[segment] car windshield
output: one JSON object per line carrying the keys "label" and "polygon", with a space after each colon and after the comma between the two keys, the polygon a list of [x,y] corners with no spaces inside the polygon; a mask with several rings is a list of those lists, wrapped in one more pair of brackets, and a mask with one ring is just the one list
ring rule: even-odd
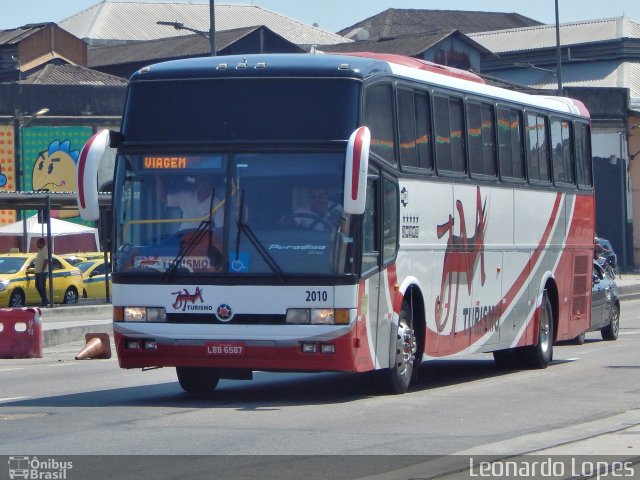
{"label": "car windshield", "polygon": [[130,155],[119,159],[116,185],[123,188],[114,195],[122,200],[117,207],[115,272],[162,273],[164,280],[183,274],[244,275],[248,274],[284,276],[294,274],[336,275],[353,272],[353,253],[348,254],[354,243],[349,233],[351,219],[341,209],[344,153],[241,153],[240,154]]}
{"label": "car windshield", "polygon": [[0,257],[0,274],[12,274],[16,273],[21,269],[24,264],[26,260],[25,258],[15,257]]}

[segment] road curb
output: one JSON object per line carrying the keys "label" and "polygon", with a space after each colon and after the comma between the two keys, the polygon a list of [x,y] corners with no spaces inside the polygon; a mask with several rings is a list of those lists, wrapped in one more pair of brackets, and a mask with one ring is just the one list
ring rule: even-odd
{"label": "road curb", "polygon": [[83,340],[86,333],[107,333],[112,336],[113,331],[111,321],[106,321],[103,323],[94,323],[86,325],[45,329],[43,333],[43,345],[45,348],[73,342]]}

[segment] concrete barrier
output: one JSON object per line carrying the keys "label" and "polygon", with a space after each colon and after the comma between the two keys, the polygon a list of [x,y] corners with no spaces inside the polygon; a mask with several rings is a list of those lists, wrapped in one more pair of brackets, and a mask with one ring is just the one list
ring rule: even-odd
{"label": "concrete barrier", "polygon": [[43,349],[43,332],[39,308],[4,308],[0,310],[0,358],[41,358]]}

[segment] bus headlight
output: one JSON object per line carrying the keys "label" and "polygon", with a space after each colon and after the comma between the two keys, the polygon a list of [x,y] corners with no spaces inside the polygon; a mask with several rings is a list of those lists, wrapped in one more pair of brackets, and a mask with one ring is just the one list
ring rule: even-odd
{"label": "bus headlight", "polygon": [[[286,315],[286,324],[309,324],[324,325],[345,324],[349,324],[351,319],[351,310],[347,309],[288,309]],[[355,319],[355,310],[353,310],[353,316]]]}
{"label": "bus headlight", "polygon": [[162,307],[124,307],[123,322],[167,322],[166,310]]}
{"label": "bus headlight", "polygon": [[286,323],[291,324],[310,324],[310,313],[309,309],[288,309],[286,313]]}
{"label": "bus headlight", "polygon": [[311,309],[311,324],[335,324],[334,317],[334,309]]}

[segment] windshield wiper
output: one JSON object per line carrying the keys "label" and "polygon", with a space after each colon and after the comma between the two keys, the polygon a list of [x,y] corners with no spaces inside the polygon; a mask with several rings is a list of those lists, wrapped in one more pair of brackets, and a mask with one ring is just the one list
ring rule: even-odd
{"label": "windshield wiper", "polygon": [[284,272],[279,266],[273,257],[264,247],[250,227],[244,220],[244,198],[245,190],[242,188],[240,195],[240,207],[238,215],[236,241],[235,250],[236,262],[239,258],[239,253],[241,233],[244,233],[249,240],[259,253],[272,271],[281,281],[285,280]]}
{"label": "windshield wiper", "polygon": [[182,263],[184,259],[200,242],[208,234],[208,242],[207,255],[210,261],[210,265],[214,265],[214,260],[219,260],[215,254],[212,242],[213,212],[213,207],[215,200],[215,188],[212,188],[210,206],[207,219],[201,221],[197,228],[189,237],[188,241],[180,243],[178,254],[174,259],[165,272],[162,281],[166,282],[174,275],[178,268]]}

